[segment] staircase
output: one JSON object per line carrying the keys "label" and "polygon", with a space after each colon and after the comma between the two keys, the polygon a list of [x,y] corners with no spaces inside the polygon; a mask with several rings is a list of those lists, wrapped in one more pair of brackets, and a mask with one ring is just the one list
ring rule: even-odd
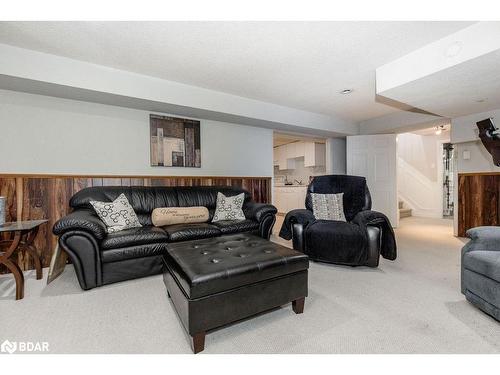
{"label": "staircase", "polygon": [[398,203],[400,218],[403,218],[412,216],[412,210],[409,208],[405,208],[404,202],[400,200]]}

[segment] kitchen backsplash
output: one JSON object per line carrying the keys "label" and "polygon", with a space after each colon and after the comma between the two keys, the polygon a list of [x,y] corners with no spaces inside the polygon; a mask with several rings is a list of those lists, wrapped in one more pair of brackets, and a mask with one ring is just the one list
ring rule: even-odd
{"label": "kitchen backsplash", "polygon": [[274,166],[274,175],[275,183],[285,183],[285,177],[287,177],[289,182],[293,182],[295,180],[302,181],[303,184],[308,184],[309,176],[325,175],[326,171],[325,166],[307,167],[304,166],[304,158],[296,159],[295,165],[296,169],[283,170],[279,170],[278,166]]}

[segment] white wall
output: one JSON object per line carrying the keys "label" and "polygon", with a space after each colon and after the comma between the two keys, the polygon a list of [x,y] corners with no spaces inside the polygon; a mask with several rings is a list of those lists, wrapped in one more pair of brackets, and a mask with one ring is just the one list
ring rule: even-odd
{"label": "white wall", "polygon": [[326,174],[346,174],[346,138],[328,138],[326,141]]}
{"label": "white wall", "polygon": [[0,90],[0,173],[67,174],[83,175],[88,174],[119,175],[169,175],[272,176],[273,157],[272,152],[273,134],[272,130],[201,119],[201,138],[202,168],[167,168],[150,166],[149,125],[149,112],[112,106],[9,91]]}
{"label": "white wall", "polygon": [[428,217],[442,217],[442,143],[449,140],[449,132],[444,132],[440,135],[423,135],[410,133],[398,134],[398,193],[401,199],[412,208],[412,214],[415,216]]}
{"label": "white wall", "polygon": [[398,156],[402,158],[430,181],[435,182],[438,180],[438,161],[441,159],[440,144],[445,141],[449,140],[449,132],[443,132],[442,135],[423,135],[411,133],[398,134]]}

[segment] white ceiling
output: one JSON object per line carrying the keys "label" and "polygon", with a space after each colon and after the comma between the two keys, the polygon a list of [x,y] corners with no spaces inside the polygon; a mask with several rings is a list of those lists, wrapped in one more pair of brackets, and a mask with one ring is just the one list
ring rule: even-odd
{"label": "white ceiling", "polygon": [[500,105],[500,49],[435,73],[402,85],[386,91],[385,95],[442,116],[452,118],[497,109]]}
{"label": "white ceiling", "polygon": [[[197,86],[314,112],[340,116],[347,120],[360,121],[392,113],[399,109],[375,101],[375,69],[380,66],[427,44],[468,26],[472,22],[0,22],[0,43],[22,47]],[[351,95],[341,95],[337,92],[345,88],[355,89]]]}

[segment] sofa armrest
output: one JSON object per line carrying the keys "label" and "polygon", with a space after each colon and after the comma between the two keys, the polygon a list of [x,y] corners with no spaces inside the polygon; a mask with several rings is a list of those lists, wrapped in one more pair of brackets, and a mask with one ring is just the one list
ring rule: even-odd
{"label": "sofa armrest", "polygon": [[249,219],[255,220],[260,223],[266,216],[270,215],[274,215],[278,212],[275,206],[268,204],[262,203],[248,202],[243,209],[246,218]]}
{"label": "sofa armrest", "polygon": [[102,270],[101,253],[99,249],[99,245],[96,240],[95,236],[86,231],[74,230],[70,230],[63,233],[59,238],[59,244],[70,258],[74,268],[80,285],[82,289],[87,290],[102,285]]}
{"label": "sofa armrest", "polygon": [[96,239],[101,240],[106,236],[107,232],[106,226],[94,212],[90,210],[81,209],[73,212],[62,218],[55,223],[53,228],[53,232],[55,235],[60,236],[69,231],[83,231],[92,234]]}
{"label": "sofa armrest", "polygon": [[471,240],[464,247],[464,252],[474,251],[478,250],[487,251],[500,251],[500,227],[496,226],[480,226],[482,227],[477,227],[467,230],[466,234]]}

